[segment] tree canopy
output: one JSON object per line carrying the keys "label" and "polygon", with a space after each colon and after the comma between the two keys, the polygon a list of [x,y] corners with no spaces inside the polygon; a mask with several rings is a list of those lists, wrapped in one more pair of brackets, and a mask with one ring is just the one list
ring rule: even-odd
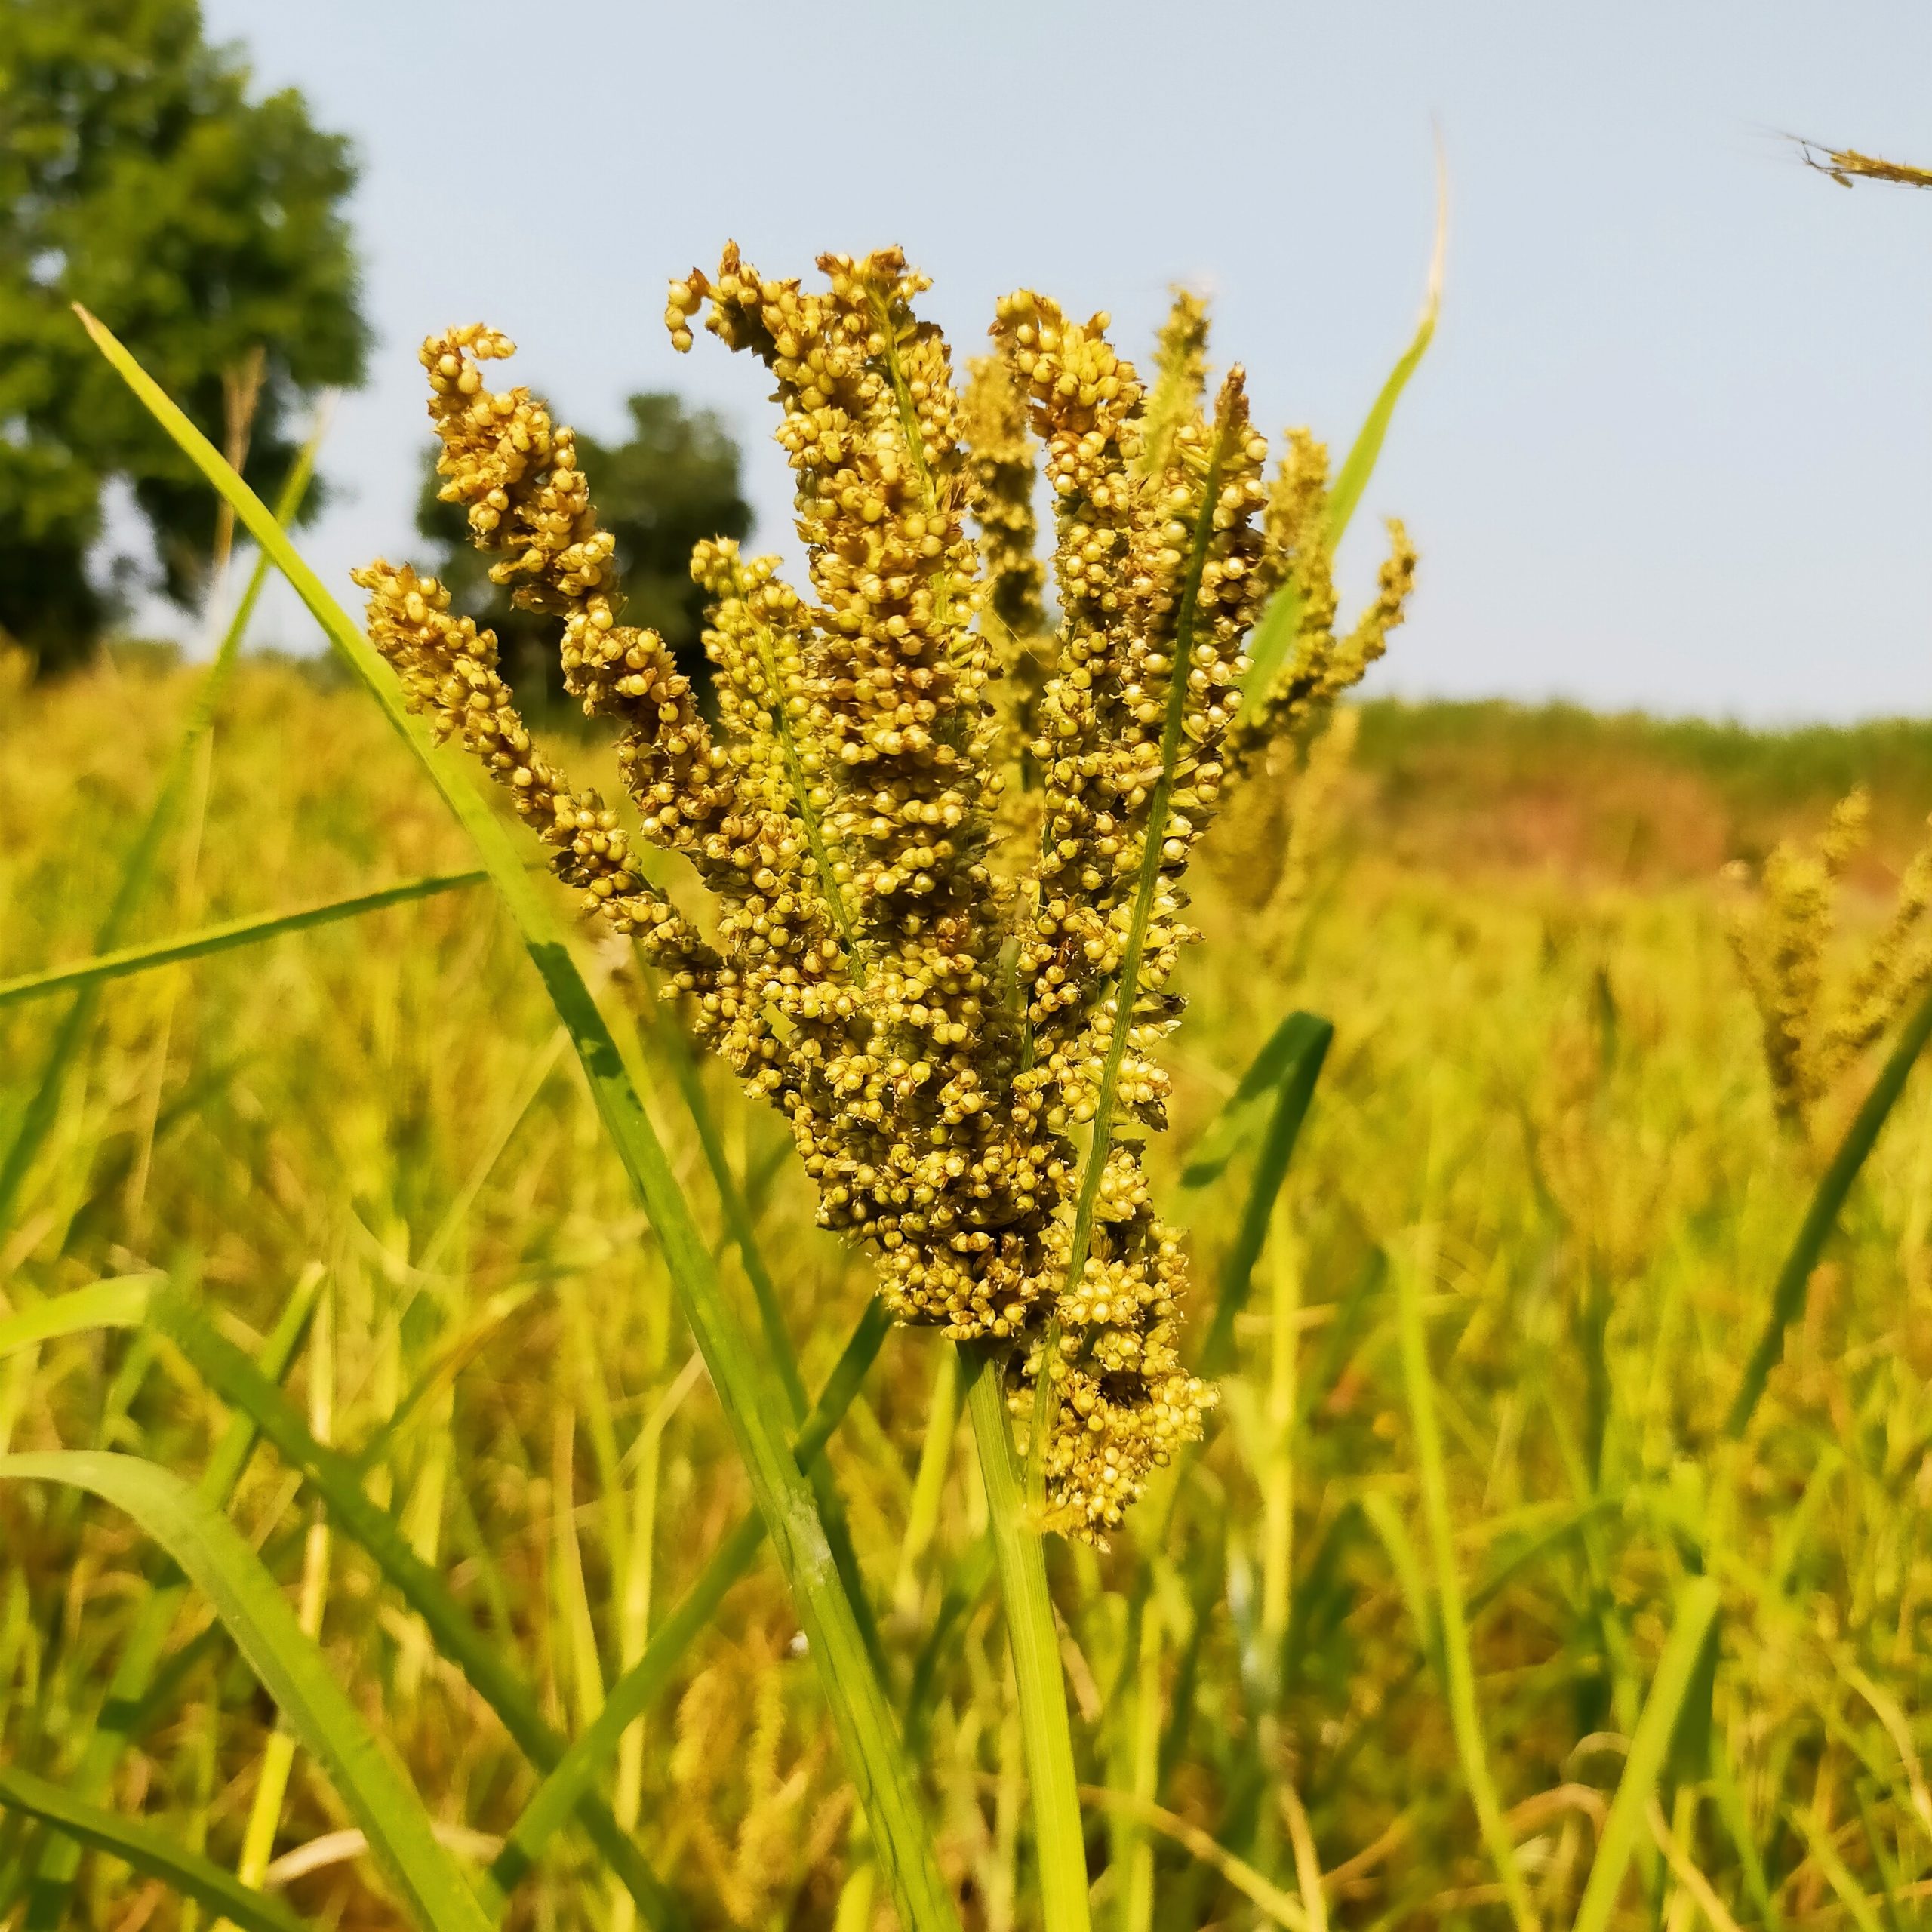
{"label": "tree canopy", "polygon": [[165,592],[187,606],[203,593],[217,522],[214,496],[90,346],[69,310],[76,300],[98,313],[217,441],[260,358],[245,473],[264,494],[275,490],[300,442],[304,400],[322,388],[359,380],[368,343],[345,205],[356,177],[348,140],[313,126],[303,95],[292,89],[251,100],[249,70],[235,49],[208,45],[194,0],[7,0],[0,7],[0,626],[50,666],[72,660],[92,646],[115,600],[88,571],[109,479],[125,478],[153,535]]}
{"label": "tree canopy", "polygon": [[[689,574],[691,548],[702,537],[743,537],[751,527],[751,509],[740,493],[740,452],[724,423],[711,410],[691,408],[672,393],[634,394],[626,401],[631,434],[621,442],[605,444],[579,428],[576,441],[600,523],[614,536],[628,621],[655,628],[676,652],[681,666],[702,688],[709,681],[700,645],[705,596]],[[463,511],[439,500],[432,453],[418,508],[418,530],[438,546],[432,568],[451,591],[454,608],[497,633],[507,675],[530,688],[555,664],[558,620],[512,606],[506,593],[489,580],[488,560],[469,545]]]}

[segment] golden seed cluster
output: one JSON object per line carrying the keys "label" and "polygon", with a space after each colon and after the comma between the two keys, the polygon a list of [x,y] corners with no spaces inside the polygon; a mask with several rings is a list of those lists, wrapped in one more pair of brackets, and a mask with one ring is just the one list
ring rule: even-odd
{"label": "golden seed cluster", "polygon": [[1206,303],[1198,295],[1184,288],[1175,288],[1168,316],[1157,336],[1154,365],[1155,378],[1146,405],[1140,464],[1144,472],[1157,472],[1166,466],[1177,428],[1199,416],[1206,391],[1209,326]]}
{"label": "golden seed cluster", "polygon": [[1332,577],[1333,542],[1329,528],[1329,457],[1325,447],[1302,429],[1290,432],[1289,444],[1268,500],[1263,590],[1266,595],[1284,588],[1295,603],[1295,634],[1286,663],[1266,691],[1254,693],[1229,740],[1230,768],[1241,774],[1267,746],[1286,738],[1304,738],[1331,712],[1336,703],[1386,651],[1389,635],[1403,622],[1417,560],[1401,522],[1389,520],[1390,554],[1380,569],[1377,594],[1346,637],[1334,635],[1339,605]]}
{"label": "golden seed cluster", "polygon": [[[762,277],[730,247],[717,269],[672,283],[665,319],[679,349],[693,346],[695,321],[771,370],[809,573],[808,594],[721,538],[697,546],[691,571],[707,595],[715,729],[655,633],[625,625],[612,538],[598,526],[572,434],[522,388],[493,393],[482,372],[512,346],[487,328],[458,328],[424,345],[443,487],[518,601],[557,618],[567,687],[619,731],[620,768],[645,841],[685,858],[715,909],[713,943],[645,875],[616,816],[536,751],[497,667],[495,639],[452,615],[441,586],[380,563],[363,572],[373,636],[417,706],[481,758],[553,848],[558,873],[666,970],[697,1033],[786,1115],[828,1226],[865,1242],[900,1318],[1013,1346],[1017,1407],[1048,1377],[1053,1423],[1043,1449],[1051,1523],[1101,1540],[1213,1400],[1178,1353],[1187,1268],[1181,1238],[1157,1215],[1134,1141],[1107,1146],[1088,1254],[1074,1278],[1072,1210],[1082,1172],[1073,1137],[1100,1107],[1118,1010],[1125,1019],[1109,1119],[1162,1124],[1168,1086],[1154,1053],[1180,1011],[1168,984],[1189,928],[1181,875],[1230,778],[1247,633],[1275,584],[1321,585],[1326,561],[1287,552],[1309,542],[1326,480],[1268,486],[1238,369],[1204,411],[1205,309],[1182,296],[1161,340],[1154,401],[1108,340],[1104,315],[1078,325],[1030,291],[1007,298],[962,398],[943,337],[912,306],[927,285],[897,251],[821,258],[822,288]],[[1332,595],[1297,662],[1311,692],[1353,681],[1399,614],[1407,576],[1385,586],[1381,630],[1334,644]],[[1054,506],[1057,629],[1047,629],[1032,506],[1035,436]],[[1136,985],[1118,994],[1149,848],[1157,848]],[[1321,692],[1263,704],[1271,728],[1303,717]]]}
{"label": "golden seed cluster", "polygon": [[971,361],[962,420],[963,437],[970,455],[971,508],[978,527],[983,607],[1014,639],[1031,639],[1045,628],[1041,598],[1044,574],[1037,555],[1037,532],[1033,500],[1035,467],[1025,401],[1006,362],[995,355]]}
{"label": "golden seed cluster", "polygon": [[1913,994],[1932,978],[1932,932],[1924,929],[1924,916],[1932,902],[1932,845],[1921,848],[1903,873],[1887,922],[1874,937],[1835,1008],[1828,1011],[1824,992],[1826,954],[1833,931],[1838,888],[1846,866],[1867,840],[1870,816],[1869,795],[1860,787],[1836,805],[1823,831],[1810,844],[1783,840],[1764,862],[1755,902],[1734,907],[1729,937],[1758,1010],[1774,1107],[1783,1124],[1801,1134],[1808,1130],[1813,1109],[1857,1055],[1883,1035]]}

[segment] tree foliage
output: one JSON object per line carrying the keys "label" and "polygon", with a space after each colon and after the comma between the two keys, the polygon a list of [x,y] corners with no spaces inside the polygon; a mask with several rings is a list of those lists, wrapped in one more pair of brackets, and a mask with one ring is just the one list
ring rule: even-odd
{"label": "tree foliage", "polygon": [[[740,452],[725,424],[712,410],[691,408],[672,393],[632,394],[625,404],[631,433],[623,441],[607,445],[580,429],[576,442],[605,526],[614,536],[629,621],[656,629],[676,653],[681,667],[702,686],[709,681],[700,645],[706,594],[692,580],[689,561],[695,543],[709,537],[743,537],[751,526],[751,509],[740,493]],[[454,608],[497,632],[504,663],[514,681],[533,694],[555,666],[559,620],[513,606],[506,592],[490,580],[488,560],[471,546],[463,510],[440,499],[433,454],[429,460],[417,517],[420,532],[438,546],[429,567],[451,590]]]}
{"label": "tree foliage", "polygon": [[82,655],[111,613],[114,598],[89,575],[88,553],[102,531],[103,491],[110,478],[125,478],[152,534],[166,594],[189,605],[204,591],[217,516],[205,486],[92,349],[69,312],[76,300],[103,316],[211,434],[221,439],[232,389],[262,355],[246,472],[257,489],[272,494],[296,453],[303,398],[322,387],[359,380],[368,344],[344,203],[356,176],[348,141],[314,127],[302,94],[291,89],[251,100],[249,71],[235,50],[208,45],[195,0],[6,0],[0,7],[0,626],[51,666]]}

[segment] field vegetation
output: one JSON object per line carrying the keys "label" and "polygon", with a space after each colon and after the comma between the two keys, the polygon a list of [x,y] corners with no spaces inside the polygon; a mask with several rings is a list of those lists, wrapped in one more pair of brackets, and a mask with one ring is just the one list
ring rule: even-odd
{"label": "field vegetation", "polygon": [[[1228,826],[1200,894],[1160,1186],[1186,1202],[1200,1280],[1212,1284],[1242,1223],[1256,1139],[1184,1191],[1179,1171],[1225,1109],[1257,1048],[1297,1008],[1336,1028],[1252,1293],[1221,1407],[1172,1503],[1104,1554],[1052,1546],[1102,1923],[1478,1921],[1506,1909],[1472,1804],[1455,1703],[1466,1696],[1531,1910],[1553,1924],[1574,1914],[1687,1583],[1721,1593],[1712,1650],[1638,1823],[1619,1918],[1677,1926],[1720,1909],[1741,1923],[1909,1924],[1927,1866],[1922,1703],[1932,1369],[1932,1118],[1908,1091],[1847,1211],[1743,1441],[1721,1425],[1815,1173],[1817,1157],[1779,1129],[1724,925],[1736,889],[1720,877],[1870,782],[1878,832],[1848,888],[1838,950],[1856,952],[1932,797],[1932,729],[1756,734],[1560,711],[1371,703],[1291,903],[1266,892],[1265,825]],[[475,885],[109,986],[6,1235],[13,1319],[102,1279],[161,1272],[250,1355],[281,1325],[289,1400],[534,1687],[561,1730],[586,1727],[748,1505],[724,1422],[540,985],[486,891]],[[973,1924],[1029,1923],[1032,1884],[1015,1695],[985,1550],[986,1510],[931,1337],[898,1331],[830,1451],[947,1873]],[[628,1734],[609,1788],[654,1867],[700,1924],[866,1923],[874,1909],[856,1822],[798,1625],[775,1572],[754,1564]],[[303,666],[245,662],[195,774],[133,940],[322,902],[472,863],[462,837],[361,693]],[[134,824],[180,734],[196,674],[112,660],[82,678],[15,689],[0,745],[8,974],[88,955]],[[233,1515],[461,1854],[486,1863],[534,1788],[502,1726],[351,1537],[325,1549],[285,1456],[259,1451],[235,1488]],[[305,1752],[278,1760],[273,1712],[191,1595],[170,1623],[165,1665],[110,1795],[232,1869],[267,1780],[276,1896],[316,1923],[389,1926],[340,1798]],[[38,1485],[1,1490],[5,1761],[56,1784],[70,1779],[159,1576],[127,1518]],[[15,1349],[0,1363],[0,1428],[12,1449],[133,1448],[188,1472],[206,1467],[235,1414],[163,1330],[88,1331]],[[870,1292],[811,1209],[782,1131],[713,1069],[700,1075],[811,1386],[820,1386]],[[712,1237],[726,1238],[678,1097],[685,1064],[609,943],[586,949]],[[635,1907],[570,1833],[516,1893],[515,1923],[629,1923]],[[189,1921],[161,1880],[91,1854],[65,1923]],[[8,1103],[17,1115],[42,1063],[53,1006],[0,1011]],[[19,1923],[36,1846],[17,1817],[3,1839]],[[1459,1586],[1468,1673],[1444,1652],[1445,1556]],[[1436,1491],[1419,1451],[1417,1396],[1432,1410]],[[1832,1097],[1828,1143],[1870,1069]]]}
{"label": "field vegetation", "polygon": [[[1304,431],[1269,459],[1235,366],[1208,402],[1204,308],[1180,291],[1142,382],[1106,332],[1020,290],[960,381],[900,254],[822,257],[824,293],[761,278],[737,254],[671,284],[666,323],[680,349],[703,326],[772,371],[808,578],[743,555],[729,442],[656,397],[614,454],[485,377],[512,346],[472,324],[423,345],[439,453],[426,533],[475,544],[457,589],[379,559],[358,626],[292,547],[318,445],[278,452],[272,510],[241,478],[263,362],[224,389],[225,457],[106,327],[79,312],[110,377],[220,500],[208,580],[245,530],[260,555],[210,667],[130,647],[60,679],[43,639],[0,669],[0,1928],[381,1927],[1081,1932],[1443,1925],[1905,1931],[1932,1898],[1924,1663],[1932,1598],[1932,1113],[1912,1073],[1932,1032],[1932,727],[1771,732],[1550,709],[1359,700],[1414,589],[1417,557],[1398,522],[1363,611],[1339,617],[1331,565],[1435,319],[1437,268],[1418,331],[1340,466]],[[654,438],[711,476],[724,518],[675,577],[645,447]],[[272,565],[334,648],[327,663],[242,654],[251,607]],[[616,524],[593,506],[592,457],[624,475]],[[671,629],[623,620],[626,569]],[[1846,185],[1891,165],[1828,154]]]}

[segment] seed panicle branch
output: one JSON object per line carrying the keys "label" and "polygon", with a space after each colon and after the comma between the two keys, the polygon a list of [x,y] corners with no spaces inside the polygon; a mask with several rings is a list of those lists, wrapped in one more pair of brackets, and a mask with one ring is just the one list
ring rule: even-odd
{"label": "seed panicle branch", "polygon": [[[1380,596],[1353,632],[1337,641],[1325,534],[1326,454],[1302,435],[1272,488],[1238,368],[1205,412],[1205,305],[1183,293],[1161,337],[1152,396],[1108,340],[1104,314],[1080,324],[1031,291],[1005,297],[961,393],[944,337],[913,307],[928,285],[897,250],[821,257],[822,289],[763,277],[728,246],[717,270],[672,282],[665,320],[680,349],[703,326],[771,371],[808,568],[805,589],[721,538],[697,546],[691,571],[711,601],[704,646],[715,674],[715,729],[655,632],[625,624],[611,536],[598,526],[572,434],[523,388],[491,392],[483,374],[512,345],[474,325],[425,343],[443,488],[517,602],[559,619],[565,683],[587,712],[617,726],[620,774],[645,842],[683,856],[714,904],[713,940],[646,875],[616,812],[571,783],[531,742],[486,632],[451,614],[443,586],[383,562],[361,571],[375,641],[409,697],[506,784],[586,906],[641,943],[699,1038],[784,1114],[818,1196],[820,1224],[865,1244],[894,1316],[1004,1351],[1010,1403],[1041,1418],[1047,1526],[1103,1541],[1157,1466],[1198,1432],[1213,1395],[1180,1361],[1185,1249],[1152,1205],[1140,1137],[1164,1124],[1168,1083],[1155,1053],[1183,1008],[1171,984],[1190,928],[1183,874],[1227,789],[1270,738],[1301,728],[1378,657],[1407,598],[1414,561],[1399,530]],[[1238,718],[1245,641],[1265,599],[1286,584],[1303,598],[1296,652],[1275,688]],[[1048,625],[1032,509],[1036,448],[1054,501],[1056,626]]]}
{"label": "seed panicle branch", "polygon": [[[1932,933],[1922,929],[1923,916],[1932,903],[1932,842],[1921,847],[1902,874],[1890,914],[1867,949],[1840,999],[1833,1005],[1825,997],[1825,956],[1835,928],[1838,894],[1845,868],[1869,838],[1871,800],[1861,786],[1835,805],[1823,831],[1809,844],[1786,839],[1775,846],[1761,867],[1755,899],[1740,901],[1731,908],[1728,937],[1758,1012],[1774,1109],[1781,1123],[1800,1135],[1808,1132],[1814,1109],[1857,1057],[1885,1033],[1916,992],[1932,978]],[[1749,875],[1740,863],[1728,871],[1740,883]]]}

